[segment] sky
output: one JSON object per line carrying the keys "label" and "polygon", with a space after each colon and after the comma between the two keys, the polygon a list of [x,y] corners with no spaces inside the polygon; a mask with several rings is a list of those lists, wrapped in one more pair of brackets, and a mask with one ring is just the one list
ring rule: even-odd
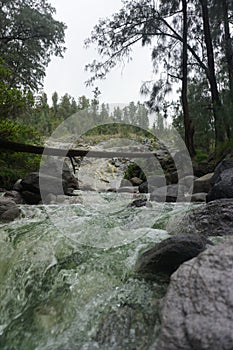
{"label": "sky", "polygon": [[100,18],[108,17],[115,12],[121,7],[121,0],[49,0],[52,6],[56,8],[56,13],[55,18],[65,23],[68,27],[66,31],[65,44],[67,48],[63,59],[59,58],[53,57],[47,69],[44,84],[44,90],[50,99],[55,90],[60,97],[67,93],[76,99],[80,96],[84,95],[89,98],[93,98],[93,90],[97,85],[101,92],[100,101],[112,104],[128,103],[131,101],[139,101],[143,102],[146,98],[140,94],[140,88],[143,82],[154,78],[149,48],[143,48],[140,44],[135,47],[133,54],[133,61],[127,64],[123,67],[116,68],[102,81],[96,81],[93,87],[86,88],[85,82],[90,77],[90,73],[85,71],[85,65],[89,63],[94,59],[98,59],[98,54],[94,46],[89,49],[84,49],[84,40],[89,37],[94,26]]}

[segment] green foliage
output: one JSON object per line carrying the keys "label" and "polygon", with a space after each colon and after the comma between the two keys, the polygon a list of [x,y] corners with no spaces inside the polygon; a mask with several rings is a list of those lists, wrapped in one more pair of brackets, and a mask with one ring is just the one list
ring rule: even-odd
{"label": "green foliage", "polygon": [[[17,179],[21,178],[31,172],[39,169],[40,162],[41,156],[28,154],[9,151],[2,149],[0,155],[0,187],[11,188]],[[40,144],[40,139],[39,134],[31,127],[26,126],[18,124],[8,120],[2,120],[0,123],[0,138],[16,142],[23,143]]]}
{"label": "green foliage", "polygon": [[[178,102],[181,107],[174,123],[178,126],[181,133],[185,135],[185,141],[191,153],[194,153],[193,136],[193,130],[195,130],[195,145],[207,151],[213,147],[213,143],[219,143],[227,139],[233,139],[233,126],[232,122],[233,104],[233,49],[232,32],[233,2],[225,0],[197,1],[164,0],[156,4],[151,0],[124,0],[120,9],[109,18],[100,19],[86,42],[86,46],[95,45],[100,56],[85,67],[91,73],[87,84],[91,84],[98,79],[102,79],[121,62],[130,62],[132,58],[133,46],[137,43],[152,46],[152,61],[154,70],[157,75],[154,81],[145,82],[141,90],[142,93],[149,96],[149,100],[147,104],[151,110],[158,112],[166,105],[171,106],[171,101],[165,101],[174,84],[182,82],[182,88]],[[135,116],[135,112],[131,113],[135,107],[132,103],[129,110],[125,110],[125,120],[130,120]],[[122,120],[122,115],[118,109],[114,113],[117,120]],[[188,82],[189,103],[185,100]],[[225,98],[229,96],[227,104]],[[190,78],[195,76],[195,80]]]}
{"label": "green foliage", "polygon": [[50,60],[51,55],[63,57],[64,47],[64,32],[66,27],[63,23],[56,21],[53,17],[55,10],[46,0],[14,0],[6,0],[1,2],[0,13],[0,56],[2,57],[11,73],[8,80],[11,86],[18,88],[25,87],[36,91],[41,85],[45,74],[45,70]]}
{"label": "green foliage", "polygon": [[9,118],[14,119],[20,114],[24,112],[24,111],[32,106],[34,101],[31,92],[26,90],[22,91],[15,87],[12,87],[9,82],[11,75],[9,68],[7,68],[5,63],[0,56],[0,120],[4,118]]}
{"label": "green foliage", "polygon": [[131,163],[133,164],[130,164],[125,172],[124,177],[124,179],[130,180],[131,178],[136,177],[137,177],[143,181],[146,181],[146,177],[144,172],[143,171],[136,163]]}
{"label": "green foliage", "polygon": [[205,153],[200,149],[196,149],[196,154],[194,158],[194,161],[199,162],[197,163],[207,160],[209,156],[207,156],[209,155]]}

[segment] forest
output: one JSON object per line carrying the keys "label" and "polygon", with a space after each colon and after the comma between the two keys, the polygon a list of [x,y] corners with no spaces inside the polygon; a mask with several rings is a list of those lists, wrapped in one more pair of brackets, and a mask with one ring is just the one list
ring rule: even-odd
{"label": "forest", "polygon": [[[12,141],[33,144],[43,144],[44,140],[68,117],[77,112],[84,117],[79,120],[91,119],[100,123],[114,123],[119,121],[136,125],[144,130],[156,128],[162,131],[167,126],[166,119],[170,119],[183,138],[190,155],[193,159],[201,154],[207,159],[210,154],[217,158],[227,147],[232,147],[233,139],[233,43],[232,35],[233,29],[233,2],[229,0],[162,0],[158,1],[148,0],[123,1],[121,10],[106,19],[100,19],[85,42],[87,48],[93,46],[97,48],[98,57],[93,57],[93,61],[87,63],[85,68],[89,75],[87,85],[93,86],[93,97],[64,95],[59,97],[55,87],[51,105],[43,88],[46,71],[52,56],[64,57],[66,24],[55,19],[56,9],[46,0],[2,0],[0,7],[0,138]],[[133,101],[123,108],[116,107],[111,111],[108,104],[99,102],[100,92],[96,86],[101,79],[108,78],[108,73],[122,62],[129,64],[133,56],[133,47],[138,42],[143,46],[151,47],[151,63],[157,79],[146,82],[141,87],[141,92],[148,100],[144,103]],[[24,174],[38,168],[40,160],[38,156],[10,153],[2,150],[0,158],[1,178],[2,183],[11,183]],[[157,117],[152,126],[149,122],[149,114],[153,111]],[[171,100],[169,93],[176,87],[176,99]],[[110,128],[106,132],[110,134],[116,131]],[[101,128],[94,132],[101,133]]]}

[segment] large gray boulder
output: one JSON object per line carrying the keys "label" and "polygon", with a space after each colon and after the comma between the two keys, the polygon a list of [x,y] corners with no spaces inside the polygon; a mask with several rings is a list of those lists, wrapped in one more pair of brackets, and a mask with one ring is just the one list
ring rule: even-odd
{"label": "large gray boulder", "polygon": [[161,317],[162,323],[159,338],[155,348],[159,350],[233,350],[233,280],[232,276],[233,272],[233,238],[224,243],[208,249],[195,258],[185,263],[172,275],[167,294],[165,298]]}
{"label": "large gray boulder", "polygon": [[200,206],[180,218],[173,218],[168,224],[166,228],[169,233],[175,233],[196,234],[203,235],[207,237],[212,236],[218,236],[233,235],[233,199],[221,199]]}
{"label": "large gray boulder", "polygon": [[201,177],[194,180],[193,193],[200,193],[204,192],[208,193],[211,188],[211,179],[213,175],[213,173],[209,173]]}
{"label": "large gray boulder", "polygon": [[210,183],[212,187],[208,193],[206,200],[208,202],[218,199],[225,198],[233,198],[233,158],[228,159],[224,160],[218,164],[210,181]]}
{"label": "large gray boulder", "polygon": [[190,235],[177,235],[169,238],[157,244],[152,248],[144,252],[140,257],[137,263],[136,270],[138,274],[145,278],[151,279],[155,278],[159,275],[163,274],[167,275],[171,275],[180,265],[186,261],[191,259],[196,256],[201,252],[206,249],[207,244],[213,244],[205,238],[198,235]]}
{"label": "large gray boulder", "polygon": [[208,202],[218,199],[225,198],[233,198],[233,168],[228,168],[230,169],[223,170],[216,179],[216,183],[214,185],[208,193],[206,200]]}
{"label": "large gray boulder", "polygon": [[220,176],[223,171],[229,169],[233,169],[233,156],[232,158],[224,160],[217,165],[214,171],[214,173],[210,181],[211,185],[213,186],[220,181]]}
{"label": "large gray boulder", "polygon": [[0,200],[0,221],[2,221],[7,222],[12,221],[20,216],[21,211],[20,210],[16,204],[11,198],[7,198],[1,197]]}
{"label": "large gray boulder", "polygon": [[51,193],[58,195],[58,194],[62,194],[67,192],[67,182],[56,177],[35,172],[31,173],[27,176],[21,181],[22,191],[29,191],[33,193],[39,194],[42,192],[46,194]]}
{"label": "large gray boulder", "polygon": [[67,188],[79,189],[79,186],[77,178],[75,177],[66,160],[58,158],[59,157],[50,157],[52,156],[48,157],[43,165],[41,165],[40,169],[40,173],[41,173],[48,176],[56,177],[60,177],[61,171],[62,169],[62,180],[67,184]]}

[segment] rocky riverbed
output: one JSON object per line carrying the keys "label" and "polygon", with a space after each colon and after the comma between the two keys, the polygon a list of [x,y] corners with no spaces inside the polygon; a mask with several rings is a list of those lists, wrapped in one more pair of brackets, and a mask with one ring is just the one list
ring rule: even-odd
{"label": "rocky riverbed", "polygon": [[[197,178],[192,174],[186,174],[177,182],[177,175],[150,174],[146,182],[135,175],[124,182],[122,177],[131,161],[126,159],[112,159],[94,163],[84,160],[76,179],[67,163],[63,164],[61,180],[58,175],[61,167],[50,166],[42,171],[42,195],[38,173],[32,174],[17,183],[12,191],[4,192],[0,200],[0,228],[1,252],[0,287],[2,318],[0,328],[0,349],[33,350],[114,349],[173,350],[177,349],[222,350],[233,348],[232,324],[233,312],[233,298],[231,276],[233,269],[233,211],[232,185],[233,162],[230,157],[219,164],[213,173],[203,174]],[[168,169],[173,169],[168,159]],[[96,172],[91,176],[91,166]]]}

